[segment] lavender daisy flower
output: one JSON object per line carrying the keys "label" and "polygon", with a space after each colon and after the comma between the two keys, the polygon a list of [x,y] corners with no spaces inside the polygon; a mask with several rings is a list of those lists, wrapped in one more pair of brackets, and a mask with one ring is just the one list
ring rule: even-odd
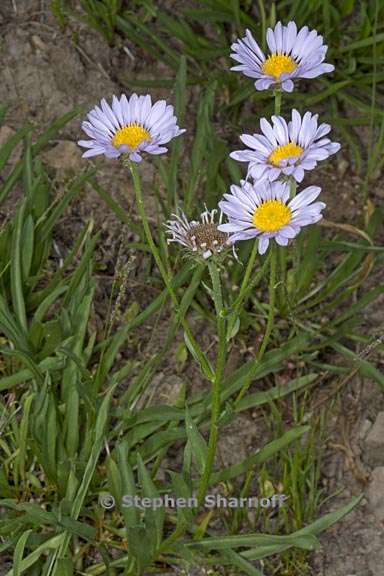
{"label": "lavender daisy flower", "polygon": [[267,43],[271,54],[266,58],[249,30],[246,30],[246,36],[233,44],[231,57],[241,64],[231,67],[232,70],[239,71],[252,78],[256,78],[255,86],[257,90],[264,90],[276,85],[286,92],[292,92],[294,86],[293,79],[298,78],[314,78],[324,73],[332,72],[334,68],[332,64],[323,63],[327,50],[327,46],[323,44],[323,37],[317,34],[316,30],[309,31],[306,25],[298,31],[295,22],[290,22],[285,26],[278,22],[273,31],[270,27],[267,32]]}
{"label": "lavender daisy flower", "polygon": [[288,124],[282,116],[272,116],[272,126],[264,117],[260,121],[260,127],[263,134],[243,135],[239,138],[249,148],[232,152],[230,156],[236,160],[249,163],[248,170],[248,175],[256,179],[262,179],[267,178],[271,181],[276,180],[280,175],[291,176],[299,183],[304,179],[304,170],[311,170],[315,168],[318,161],[323,160],[336,153],[340,148],[340,144],[333,142],[328,138],[323,138],[330,132],[331,128],[330,124],[323,123],[318,126],[318,115],[307,112],[302,117],[297,110],[293,109],[291,120]]}
{"label": "lavender daisy flower", "polygon": [[230,234],[229,240],[232,244],[239,240],[246,240],[255,237],[259,237],[258,250],[260,254],[264,254],[268,247],[270,239],[274,239],[280,246],[286,246],[289,240],[297,235],[302,227],[319,221],[322,217],[321,212],[326,206],[323,202],[313,202],[321,192],[321,187],[311,186],[306,188],[291,200],[289,200],[290,187],[288,183],[282,182],[272,182],[265,181],[252,184],[241,180],[241,186],[231,185],[231,194],[225,194],[224,199],[219,204],[222,212],[228,216],[229,223],[219,225],[218,230]]}
{"label": "lavender daisy flower", "polygon": [[189,221],[184,213],[180,209],[177,214],[173,214],[174,219],[168,221],[165,225],[167,229],[167,233],[172,237],[168,239],[168,243],[176,242],[186,247],[188,251],[195,255],[202,257],[205,261],[213,255],[218,255],[229,247],[228,240],[229,235],[225,232],[220,232],[217,225],[222,223],[222,214],[221,212],[217,223],[216,216],[218,210],[214,209],[210,211],[206,209],[200,216],[200,221],[193,220]]}
{"label": "lavender daisy flower", "polygon": [[173,106],[167,104],[165,100],[157,101],[153,106],[149,95],[141,96],[133,93],[129,99],[123,94],[120,99],[113,95],[111,107],[103,98],[100,104],[88,113],[88,121],[82,122],[82,129],[92,140],[80,140],[77,144],[88,149],[82,157],[89,157],[103,154],[108,158],[116,158],[125,153],[128,154],[130,160],[134,162],[141,162],[143,152],[156,155],[166,153],[167,149],[164,145],[172,139],[186,131],[177,127],[177,120],[174,114]]}

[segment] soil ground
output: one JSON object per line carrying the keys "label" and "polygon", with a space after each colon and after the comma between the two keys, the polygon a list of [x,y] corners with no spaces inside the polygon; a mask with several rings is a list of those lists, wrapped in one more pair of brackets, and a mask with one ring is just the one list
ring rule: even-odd
{"label": "soil ground", "polygon": [[[100,98],[118,94],[124,89],[119,80],[122,74],[154,74],[151,66],[133,53],[133,59],[122,48],[110,48],[101,37],[84,26],[74,22],[62,31],[50,13],[47,0],[2,0],[0,7],[0,27],[1,33],[0,102],[10,105],[5,125],[0,132],[0,138],[4,139],[27,120],[33,123],[38,131],[58,116],[80,105],[86,110],[94,105]],[[384,523],[374,515],[367,496],[371,483],[372,468],[365,458],[365,438],[379,411],[384,410],[384,396],[375,383],[355,377],[339,392],[329,423],[329,440],[321,479],[329,495],[340,493],[332,499],[328,509],[337,509],[353,495],[364,493],[365,497],[359,507],[320,538],[324,547],[312,557],[312,575],[317,576],[384,576]],[[109,289],[121,241],[126,245],[134,236],[127,230],[121,230],[121,224],[90,189],[86,196],[77,199],[67,213],[56,238],[58,249],[64,253],[84,223],[91,217],[103,232],[98,254],[100,261],[100,301],[104,302],[101,294]],[[361,217],[361,204],[357,192],[360,182],[344,152],[321,173],[324,195],[333,221],[359,224]],[[54,146],[45,153],[45,163],[59,191],[63,181],[86,166],[75,144],[80,135],[80,119],[75,119],[64,128]],[[260,436],[258,421],[250,414],[245,414],[237,426],[229,430],[220,447],[223,459],[230,462],[241,458]],[[133,208],[127,192],[129,185],[122,168],[115,163],[97,160],[99,180],[130,214]],[[127,301],[136,301],[141,304],[157,289],[145,284],[145,274],[138,256],[133,258],[135,271],[128,284]],[[366,311],[365,334],[379,334],[383,326],[382,300]],[[159,375],[159,395],[173,392],[163,386],[178,387],[177,379],[170,380],[166,365]],[[149,162],[142,169],[143,178],[148,187],[154,175]],[[371,200],[377,204],[384,197],[383,188],[379,183]],[[314,403],[330,390],[316,392]],[[378,283],[384,280],[381,272],[371,282]],[[102,308],[94,321],[100,321],[105,313]],[[153,92],[155,97],[163,95],[161,90]],[[159,325],[159,332],[166,327]]]}

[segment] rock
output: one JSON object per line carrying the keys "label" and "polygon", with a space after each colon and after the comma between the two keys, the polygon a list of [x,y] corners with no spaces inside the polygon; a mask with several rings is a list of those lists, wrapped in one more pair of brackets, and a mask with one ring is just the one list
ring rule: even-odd
{"label": "rock", "polygon": [[174,406],[180,399],[180,395],[185,385],[183,381],[179,376],[175,375],[171,375],[163,380],[158,390],[158,399],[160,403],[169,405]]}
{"label": "rock", "polygon": [[19,29],[12,29],[5,35],[3,39],[5,44],[5,48],[7,52],[13,59],[18,60],[22,59],[31,54],[32,50],[30,43],[28,41],[28,34],[25,30]]}
{"label": "rock", "polygon": [[384,466],[384,410],[378,414],[375,422],[365,439],[365,443],[364,460],[373,467],[378,466]]}
{"label": "rock", "polygon": [[79,172],[84,166],[81,156],[81,150],[78,145],[70,141],[61,141],[52,148],[43,154],[43,158],[47,166],[57,172],[57,176],[59,179],[63,177],[71,176]]}
{"label": "rock", "polygon": [[47,47],[47,46],[41,38],[37,35],[32,35],[31,40],[31,42],[33,46],[36,50],[45,51]]}
{"label": "rock", "polygon": [[6,125],[4,125],[0,127],[0,146],[1,146],[12,136],[16,133],[16,131],[10,127]]}
{"label": "rock", "polygon": [[368,564],[371,571],[372,576],[383,576],[384,556],[384,540],[382,532],[378,532],[376,537],[373,538],[371,549],[368,555]]}
{"label": "rock", "polygon": [[[0,147],[7,142],[7,140],[17,133],[17,132],[7,125],[0,126]],[[20,141],[17,146],[13,150],[9,158],[7,163],[14,165],[20,158],[22,151],[22,144]]]}
{"label": "rock", "polygon": [[379,197],[380,198],[384,198],[384,188],[381,188],[379,182],[376,186],[375,184],[374,191],[375,195]]}
{"label": "rock", "polygon": [[360,439],[364,440],[372,426],[372,422],[369,419],[365,418],[362,422],[359,431],[359,435]]}
{"label": "rock", "polygon": [[349,167],[349,163],[346,159],[342,158],[338,160],[337,165],[337,170],[340,177],[344,176]]}
{"label": "rock", "polygon": [[369,487],[367,493],[370,508],[375,516],[379,522],[384,522],[384,489],[383,491],[384,483],[384,466],[380,466],[373,470]]}

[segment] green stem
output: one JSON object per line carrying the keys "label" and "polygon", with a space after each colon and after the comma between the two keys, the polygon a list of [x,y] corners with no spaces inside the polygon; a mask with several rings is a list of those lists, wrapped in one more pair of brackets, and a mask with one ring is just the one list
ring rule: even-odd
{"label": "green stem", "polygon": [[373,37],[374,41],[372,47],[372,60],[373,64],[372,85],[371,95],[370,118],[369,143],[368,148],[368,162],[362,189],[364,206],[367,206],[370,179],[372,175],[372,166],[371,159],[374,158],[374,140],[375,132],[374,128],[375,116],[374,112],[376,100],[377,82],[377,35],[377,29],[379,13],[379,2],[375,0],[375,13],[373,27]]}
{"label": "green stem", "polygon": [[135,164],[130,161],[129,160],[128,165],[132,175],[138,211],[142,222],[146,239],[161,275],[169,293],[174,305],[178,307],[178,301],[175,293],[173,289],[166,269],[163,263],[158,249],[152,237],[151,231],[146,214],[143,199],[141,187],[140,178]]}
{"label": "green stem", "polygon": [[258,251],[258,241],[257,237],[254,241],[253,247],[251,253],[243,279],[240,289],[238,299],[241,303],[244,294],[248,287],[248,285],[253,268]]}
{"label": "green stem", "polygon": [[[281,315],[285,317],[286,309],[285,296],[286,274],[286,247],[278,247],[279,278],[280,278],[278,289],[278,307]],[[279,88],[274,91],[274,96],[275,100],[274,105],[275,115],[280,115],[281,109],[282,92]]]}
{"label": "green stem", "polygon": [[228,336],[232,333],[233,327],[236,321],[238,314],[240,308],[244,298],[247,291],[250,278],[253,268],[257,254],[258,239],[255,239],[252,250],[250,255],[245,273],[241,284],[239,293],[235,301],[232,306],[232,313],[230,318],[228,322]]}
{"label": "green stem", "polygon": [[[285,295],[286,279],[286,247],[279,247],[278,251],[279,253],[279,271],[280,281],[278,291],[278,305],[281,315],[285,317],[286,311]],[[280,115],[281,109],[282,92],[279,88],[274,91],[274,99],[275,97],[274,107],[275,115]],[[295,197],[296,189],[296,183],[292,178],[290,183],[291,193],[291,198]]]}
{"label": "green stem", "polygon": [[229,311],[227,332],[228,338],[230,338],[236,321],[239,315],[240,310],[243,303],[246,298],[259,282],[269,265],[270,253],[266,257],[262,265],[251,280],[251,274],[253,270],[254,262],[257,255],[258,240],[256,239],[248,262],[246,271],[237,297],[231,306]]}
{"label": "green stem", "polygon": [[282,93],[280,89],[278,89],[274,90],[275,105],[274,108],[275,115],[280,115],[281,109],[281,105]]}
{"label": "green stem", "polygon": [[260,362],[268,345],[272,330],[273,326],[274,319],[275,305],[275,297],[276,293],[275,288],[276,280],[277,258],[277,253],[276,246],[272,244],[271,249],[271,261],[270,270],[269,293],[269,309],[266,330],[264,335],[263,340],[257,355],[257,360]]}
{"label": "green stem", "polygon": [[[238,312],[245,298],[250,291],[254,289],[262,277],[269,264],[270,258],[270,253],[265,258],[263,263],[261,267],[253,278],[254,279],[250,280],[250,275],[251,274],[247,275],[249,265],[248,263],[246,274],[243,281],[240,289],[239,294],[231,307],[231,311]],[[255,243],[254,250],[257,252],[258,239]],[[250,271],[252,270],[252,266],[249,267]],[[251,256],[252,259],[252,253]]]}
{"label": "green stem", "polygon": [[266,330],[264,335],[263,340],[257,355],[257,360],[260,362],[268,345],[272,330],[273,326],[274,319],[275,305],[275,297],[276,293],[275,288],[276,280],[277,258],[277,253],[276,246],[272,244],[271,249],[272,254],[271,255],[270,276],[269,287],[269,309]]}
{"label": "green stem", "polygon": [[277,261],[277,253],[276,246],[272,243],[271,250],[270,272],[269,285],[269,309],[266,328],[261,345],[257,353],[253,368],[235,400],[235,407],[246,393],[253,380],[255,374],[265,353],[272,331],[274,319],[276,290],[275,292]]}
{"label": "green stem", "polygon": [[136,167],[134,163],[129,160],[125,162],[129,168],[132,175],[138,211],[142,222],[147,242],[151,251],[169,294],[175,309],[177,315],[180,316],[180,321],[186,334],[205,373],[209,375],[210,379],[213,380],[214,376],[211,372],[209,364],[205,356],[201,351],[190,329],[188,324],[180,310],[178,299],[172,285],[167,271],[163,263],[158,249],[153,239],[151,231],[146,214],[143,199],[140,178]]}
{"label": "green stem", "polygon": [[281,316],[285,317],[287,312],[286,291],[286,282],[287,256],[286,247],[278,247],[278,259],[279,275],[279,279],[277,291],[278,308]]}
{"label": "green stem", "polygon": [[261,31],[262,45],[262,49],[265,53],[266,45],[266,26],[267,28],[266,19],[266,13],[265,9],[264,2],[263,0],[258,0],[259,11],[261,20]]}
{"label": "green stem", "polygon": [[220,413],[220,394],[222,377],[224,372],[226,353],[226,332],[221,285],[220,274],[216,264],[213,260],[208,263],[208,266],[212,282],[213,294],[217,320],[217,326],[219,341],[219,346],[214,378],[212,384],[211,417],[207,456],[206,462],[200,483],[197,498],[199,505],[203,502],[208,486],[213,467],[216,450],[218,434],[218,424]]}
{"label": "green stem", "polygon": [[[278,295],[278,306],[280,313],[282,317],[286,317],[288,313],[289,309],[289,299],[287,283],[287,247],[278,247],[279,259],[279,272]],[[292,177],[289,177],[288,183],[290,188],[290,199],[292,199],[296,196],[297,184],[296,180]],[[297,248],[296,242],[293,247],[292,247],[294,256],[295,255]]]}
{"label": "green stem", "polygon": [[296,196],[297,186],[297,182],[291,175],[289,183],[290,187],[290,198],[292,199]]}

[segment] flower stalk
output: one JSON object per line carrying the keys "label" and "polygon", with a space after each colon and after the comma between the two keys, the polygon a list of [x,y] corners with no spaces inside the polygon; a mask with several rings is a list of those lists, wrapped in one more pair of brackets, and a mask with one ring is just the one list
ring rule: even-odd
{"label": "flower stalk", "polygon": [[[278,258],[279,278],[277,299],[278,301],[278,306],[280,314],[284,316],[286,312],[286,305],[285,298],[286,288],[285,290],[286,282],[287,256],[285,247],[280,247],[279,246],[277,260]],[[274,89],[274,102],[275,114],[276,116],[280,115],[281,109],[282,91]],[[294,179],[289,177],[291,183],[296,181]]]}
{"label": "flower stalk", "polygon": [[197,500],[200,505],[203,502],[208,486],[213,467],[217,444],[218,432],[218,423],[220,415],[220,396],[222,377],[224,372],[226,356],[226,324],[223,303],[220,273],[217,266],[216,261],[212,260],[207,263],[212,283],[212,289],[217,321],[217,328],[219,341],[218,346],[218,352],[214,378],[212,382],[211,405],[211,417],[207,456],[205,465],[198,490]]}
{"label": "flower stalk", "polygon": [[277,253],[277,246],[272,245],[270,250],[271,256],[270,263],[269,286],[269,308],[266,327],[262,342],[256,356],[253,369],[244,384],[235,400],[235,407],[244,396],[252,382],[256,372],[259,366],[269,342],[273,327],[275,310],[276,290]]}
{"label": "flower stalk", "polygon": [[282,91],[278,89],[275,89],[274,92],[274,112],[277,117],[278,114],[279,116],[281,111]]}
{"label": "flower stalk", "polygon": [[261,267],[257,272],[251,281],[251,276],[258,251],[258,240],[255,238],[244,276],[240,287],[239,294],[231,306],[227,329],[227,339],[230,339],[232,333],[242,305],[245,299],[250,292],[258,283],[263,276],[269,264],[270,254],[267,255]]}
{"label": "flower stalk", "polygon": [[125,164],[130,170],[132,176],[138,212],[141,219],[146,239],[168,292],[172,301],[173,305],[196,356],[199,360],[205,374],[209,375],[210,380],[213,380],[214,376],[207,360],[197,343],[190,329],[188,324],[180,310],[178,299],[172,285],[167,271],[163,263],[158,249],[153,239],[151,231],[145,210],[140,179],[136,166],[131,160],[126,159]]}

